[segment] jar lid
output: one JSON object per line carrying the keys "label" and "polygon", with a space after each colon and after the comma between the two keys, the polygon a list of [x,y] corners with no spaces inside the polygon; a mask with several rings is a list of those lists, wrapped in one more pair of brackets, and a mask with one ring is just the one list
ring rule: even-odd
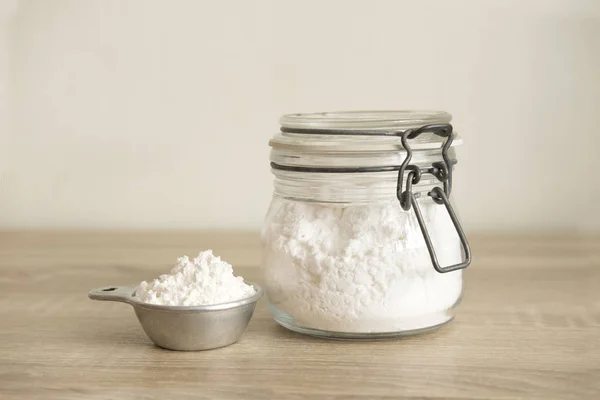
{"label": "jar lid", "polygon": [[[342,166],[355,167],[400,165],[405,158],[405,154],[400,137],[397,133],[431,124],[448,124],[452,118],[449,113],[441,111],[351,111],[285,115],[280,119],[281,131],[274,135],[269,144],[272,148],[271,161],[277,164],[292,166]],[[428,163],[430,158],[439,158],[445,139],[432,133],[424,133],[411,141],[411,148],[416,151],[415,155],[417,164],[422,161]],[[455,132],[452,147],[462,142]],[[450,150],[449,154],[454,160],[454,151]]]}
{"label": "jar lid", "polygon": [[[358,152],[381,151],[397,151],[402,148],[401,138],[393,133],[417,128],[430,124],[448,124],[452,118],[449,113],[441,111],[421,111],[399,110],[397,111],[350,111],[284,115],[280,120],[281,131],[270,140],[269,145],[275,149],[303,150],[317,152]],[[440,148],[445,139],[433,134],[424,134],[412,141],[414,150]],[[460,144],[460,139],[456,134],[453,145]]]}

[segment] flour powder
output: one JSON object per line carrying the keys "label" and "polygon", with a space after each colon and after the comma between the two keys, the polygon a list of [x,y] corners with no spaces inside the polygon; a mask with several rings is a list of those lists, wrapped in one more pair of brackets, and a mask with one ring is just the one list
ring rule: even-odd
{"label": "flour powder", "polygon": [[191,306],[217,304],[239,300],[254,295],[257,291],[251,286],[246,284],[241,277],[234,276],[232,266],[214,255],[212,250],[201,251],[197,258],[191,260],[186,256],[179,258],[177,263],[170,273],[163,275],[149,283],[142,281],[136,291],[135,296],[140,300],[147,303],[174,306]]}
{"label": "flour powder", "polygon": [[[276,198],[262,232],[263,264],[268,300],[270,304],[284,313],[282,318],[293,318],[296,324],[303,327],[338,332],[394,332],[425,328],[447,322],[451,317],[449,311],[459,300],[462,289],[462,271],[440,274],[434,270],[413,210],[404,211],[396,201],[375,205],[340,206],[306,202],[297,202]],[[443,265],[458,263],[462,258],[459,242],[445,208],[430,201],[420,201],[423,214],[436,248],[439,261]]]}

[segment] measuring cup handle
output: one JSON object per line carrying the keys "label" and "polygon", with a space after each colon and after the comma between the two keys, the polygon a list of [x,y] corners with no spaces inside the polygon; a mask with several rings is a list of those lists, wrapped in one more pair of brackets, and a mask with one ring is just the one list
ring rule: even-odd
{"label": "measuring cup handle", "polygon": [[128,303],[132,303],[134,301],[132,299],[135,288],[134,286],[106,286],[108,287],[99,288],[91,290],[88,295],[89,299],[104,301],[112,301]]}

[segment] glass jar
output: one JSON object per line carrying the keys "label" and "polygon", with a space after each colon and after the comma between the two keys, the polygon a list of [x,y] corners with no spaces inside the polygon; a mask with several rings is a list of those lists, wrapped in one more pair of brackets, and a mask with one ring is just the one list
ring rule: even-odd
{"label": "glass jar", "polygon": [[280,119],[281,131],[270,140],[272,171],[275,177],[273,198],[261,233],[262,263],[267,304],[279,324],[294,331],[317,336],[339,338],[360,338],[389,337],[415,333],[441,326],[451,320],[462,293],[462,271],[470,262],[470,249],[450,200],[453,166],[456,162],[454,146],[460,142],[450,124],[451,116],[444,112],[386,111],[368,111],[286,115]]}

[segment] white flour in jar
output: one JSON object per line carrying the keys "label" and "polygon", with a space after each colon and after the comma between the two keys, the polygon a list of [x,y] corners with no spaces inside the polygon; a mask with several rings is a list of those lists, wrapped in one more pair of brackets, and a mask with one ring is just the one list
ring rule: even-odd
{"label": "white flour in jar", "polygon": [[[337,332],[389,332],[419,329],[444,323],[451,318],[448,311],[458,302],[462,289],[462,271],[440,274],[434,270],[413,210],[404,211],[397,201],[376,205],[337,206],[277,199],[262,233],[263,263],[268,300],[271,304],[291,316],[299,326]],[[445,214],[445,208],[430,201],[420,201],[423,214],[434,242],[441,265],[449,265],[462,261],[460,246],[450,219]]]}
{"label": "white flour in jar", "polygon": [[207,250],[199,253],[198,257],[191,260],[186,256],[179,258],[177,263],[170,273],[163,275],[149,283],[142,281],[135,292],[135,297],[144,302],[153,304],[173,306],[191,306],[217,304],[235,301],[252,296],[257,292],[253,287],[245,283],[242,277],[234,277],[232,266],[228,263],[213,255],[212,250]]}

